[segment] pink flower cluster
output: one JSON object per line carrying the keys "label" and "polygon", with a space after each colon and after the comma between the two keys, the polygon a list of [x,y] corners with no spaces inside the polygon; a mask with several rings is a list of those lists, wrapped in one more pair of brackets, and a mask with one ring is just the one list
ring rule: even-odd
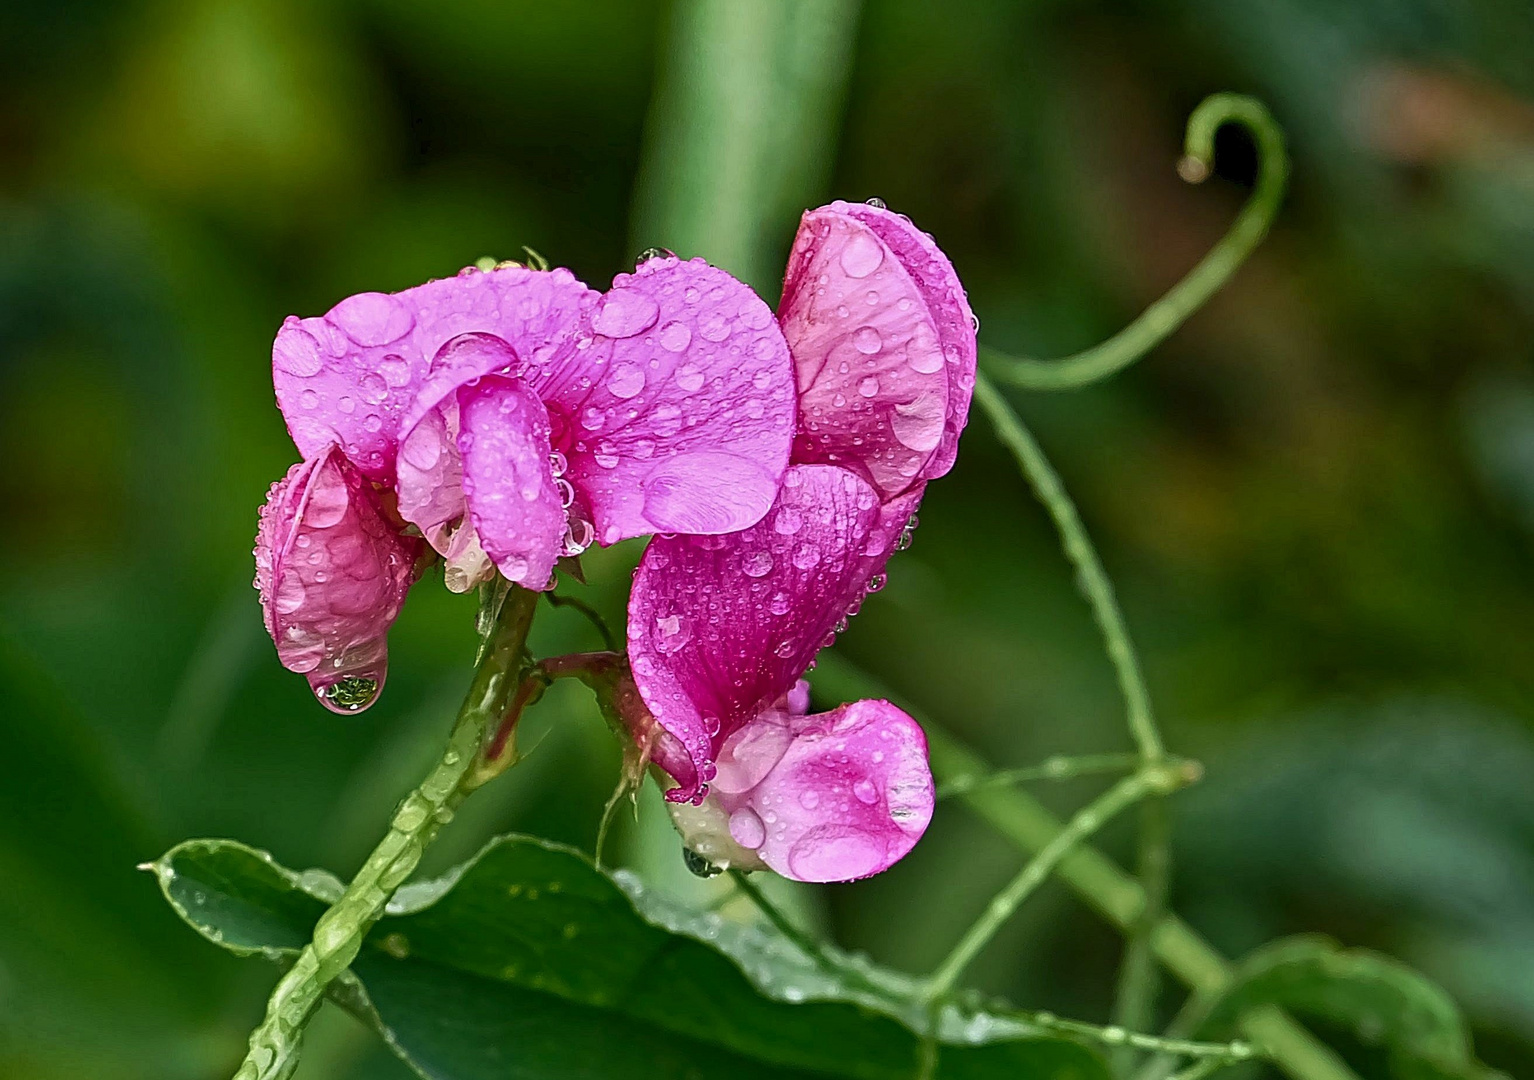
{"label": "pink flower cluster", "polygon": [[862,701],[810,716],[804,674],[868,593],[882,587],[887,559],[906,542],[925,483],[951,469],[973,389],[976,355],[974,321],[953,267],[925,233],[881,206],[838,202],[805,214],[793,248],[777,317],[747,287],[699,260],[652,259],[599,295],[565,271],[473,270],[393,295],[353,295],[321,318],[287,320],[273,348],[277,399],[304,460],[271,490],[257,537],[257,583],[278,653],[337,712],[366,707],[384,680],[385,636],[420,565],[435,552],[450,587],[462,591],[496,574],[532,589],[548,589],[558,557],[652,532],[629,602],[628,650],[637,690],[661,732],[652,757],[677,784],[667,795],[687,846],[716,865],[770,869],[801,881],[849,880],[881,871],[906,854],[927,827],[934,799],[924,736],[912,718],[886,701]]}

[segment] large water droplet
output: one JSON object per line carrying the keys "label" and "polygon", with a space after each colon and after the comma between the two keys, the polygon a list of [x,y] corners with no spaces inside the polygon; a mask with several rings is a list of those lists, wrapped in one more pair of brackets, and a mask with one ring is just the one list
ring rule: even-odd
{"label": "large water droplet", "polygon": [[863,278],[874,272],[882,263],[884,255],[882,245],[871,235],[860,230],[854,233],[841,252],[839,261],[843,271],[853,278]]}
{"label": "large water droplet", "polygon": [[741,807],[731,814],[728,824],[730,835],[743,847],[753,850],[760,848],[766,838],[766,828],[761,818],[751,807]]}
{"label": "large water droplet", "polygon": [[381,665],[367,673],[349,674],[327,684],[314,687],[317,698],[330,711],[343,715],[355,714],[365,710],[375,703],[381,692],[384,672]]}
{"label": "large water droplet", "polygon": [[592,322],[592,327],[599,333],[609,337],[622,338],[634,336],[649,328],[658,319],[659,309],[657,302],[638,290],[619,287],[612,290],[604,296]]}
{"label": "large water droplet", "polygon": [[870,805],[874,804],[878,798],[878,794],[875,784],[869,779],[865,777],[854,783],[853,788],[854,795],[860,802]]}
{"label": "large water droplet", "polygon": [[858,351],[866,355],[872,355],[878,353],[882,346],[882,339],[878,330],[870,326],[862,326],[852,334],[852,340],[855,347]]}
{"label": "large water droplet", "polygon": [[659,331],[658,340],[662,347],[671,352],[680,352],[686,349],[690,343],[692,334],[691,330],[686,323],[674,321],[667,324]]}
{"label": "large water droplet", "polygon": [[645,374],[639,366],[632,364],[621,364],[615,367],[607,382],[607,388],[616,398],[628,399],[640,394],[645,384]]}

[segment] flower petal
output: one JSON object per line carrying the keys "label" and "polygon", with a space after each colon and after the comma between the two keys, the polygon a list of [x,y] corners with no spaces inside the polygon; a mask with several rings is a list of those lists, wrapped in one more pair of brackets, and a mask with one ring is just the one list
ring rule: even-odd
{"label": "flower petal", "polygon": [[658,531],[713,535],[741,530],[757,522],[771,505],[789,458],[795,414],[793,375],[786,343],[769,307],[747,286],[699,259],[686,262],[669,257],[646,260],[634,274],[619,274],[610,290],[589,311],[593,345],[567,357],[565,366],[533,384],[563,424],[555,444],[569,460],[569,478],[591,509],[598,539],[605,544]]}
{"label": "flower petal", "polygon": [[721,805],[730,810],[729,831],[738,844],[755,850],[764,863],[782,876],[809,882],[851,881],[881,872],[904,856],[922,836],[931,818],[935,798],[924,733],[911,717],[887,701],[859,701],[794,721],[795,734],[778,764],[737,806],[729,796],[721,796]]}
{"label": "flower petal", "polygon": [[547,409],[522,380],[492,374],[456,391],[461,427],[457,445],[463,461],[463,491],[471,521],[485,552],[509,581],[537,590],[548,589],[562,546],[566,525],[566,515],[550,464],[550,427]]}
{"label": "flower petal", "polygon": [[804,214],[787,271],[778,315],[795,362],[801,413],[793,460],[845,465],[864,474],[886,499],[902,493],[919,481],[942,475],[952,466],[973,388],[976,358],[975,328],[965,295],[951,264],[933,242],[903,217],[875,206],[837,202]]}
{"label": "flower petal", "polygon": [[482,272],[470,268],[454,278],[434,281],[394,294],[365,293],[346,298],[323,317],[287,319],[273,346],[273,375],[277,398],[292,437],[305,457],[315,456],[333,441],[368,478],[392,486],[401,421],[426,379],[430,362],[448,341],[463,334],[491,334],[508,344],[531,377],[551,366],[560,367],[575,350],[584,311],[598,296],[564,269],[544,272],[513,268]]}
{"label": "flower petal", "polygon": [[921,491],[881,505],[875,490],[853,472],[825,465],[791,466],[773,509],[755,527],[720,538],[685,536],[653,539],[638,568],[629,604],[628,642],[636,683],[656,719],[684,745],[691,759],[687,775],[672,774],[681,787],[667,797],[690,800],[713,777],[721,751],[736,730],[787,695],[837,625],[859,602],[888,559]]}
{"label": "flower petal", "polygon": [[336,712],[356,712],[375,699],[386,674],[386,632],[398,614],[411,581],[420,541],[397,532],[382,515],[372,487],[333,444],[294,468],[271,489],[261,513],[255,552],[258,586],[266,624],[285,668],[305,674],[321,701]]}

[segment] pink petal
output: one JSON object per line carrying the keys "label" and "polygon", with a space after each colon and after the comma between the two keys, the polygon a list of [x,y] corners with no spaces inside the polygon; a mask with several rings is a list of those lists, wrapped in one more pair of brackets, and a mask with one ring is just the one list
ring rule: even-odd
{"label": "pink petal", "polygon": [[800,401],[799,434],[794,447],[794,461],[840,464],[864,474],[886,499],[900,494],[919,481],[942,475],[952,466],[968,410],[976,363],[975,330],[967,300],[952,266],[935,244],[903,217],[875,206],[837,202],[804,215],[789,264],[778,315],[795,362]]}
{"label": "pink petal", "polygon": [[323,317],[286,320],[273,346],[273,375],[277,398],[295,442],[305,457],[315,456],[333,441],[370,479],[392,486],[401,421],[425,381],[430,362],[448,341],[463,334],[491,334],[510,345],[529,379],[550,367],[561,368],[575,350],[584,312],[598,296],[564,269],[545,272],[509,268],[485,272],[470,269],[453,278],[434,281],[395,294],[365,293],[346,298]]}
{"label": "pink petal", "polygon": [[[396,617],[411,582],[419,541],[401,534],[384,518],[372,487],[333,444],[289,471],[287,477],[273,485],[261,513],[256,548],[257,577],[266,625],[285,667],[305,674],[322,702],[337,712],[358,711],[375,699],[386,674],[386,632]],[[361,684],[346,685],[349,680],[372,680],[371,696],[347,697]]]}
{"label": "pink petal", "polygon": [[[457,444],[461,424],[457,394],[460,387],[474,383],[494,372],[513,374],[526,368],[510,345],[492,334],[470,333],[451,338],[435,353],[413,401],[400,418],[398,455],[396,459],[396,482],[401,518],[418,526],[442,555],[449,555],[441,541],[448,533],[439,528],[462,517],[466,508],[462,488],[462,463]],[[460,547],[465,538],[455,533]]]}
{"label": "pink petal", "polygon": [[747,286],[699,259],[685,262],[671,257],[648,260],[634,274],[618,275],[611,290],[590,309],[591,346],[567,356],[565,365],[533,383],[557,419],[556,445],[569,459],[569,478],[591,509],[598,539],[605,544],[654,532],[729,533],[756,523],[769,508],[788,463],[795,413],[793,377],[787,346],[770,309]]}
{"label": "pink petal", "polygon": [[493,374],[457,390],[461,430],[457,441],[463,464],[463,490],[470,517],[483,549],[509,581],[537,590],[548,588],[564,539],[566,515],[551,467],[550,427],[548,414],[541,401],[523,381]]}
{"label": "pink petal", "polygon": [[887,701],[861,701],[793,721],[794,735],[784,754],[763,780],[744,797],[716,796],[729,814],[729,830],[734,841],[756,851],[762,862],[782,876],[810,882],[850,881],[881,872],[904,856],[922,836],[931,818],[935,799],[925,737],[915,720]]}
{"label": "pink petal", "polygon": [[841,619],[854,609],[886,562],[921,493],[919,488],[891,504],[881,504],[874,489],[854,473],[828,465],[791,466],[772,511],[752,528],[721,538],[682,536],[652,540],[636,574],[629,605],[628,648],[638,688],[655,717],[688,751],[690,768],[671,773],[681,786],[668,797],[692,799],[713,776],[722,747],[737,729],[789,693]]}

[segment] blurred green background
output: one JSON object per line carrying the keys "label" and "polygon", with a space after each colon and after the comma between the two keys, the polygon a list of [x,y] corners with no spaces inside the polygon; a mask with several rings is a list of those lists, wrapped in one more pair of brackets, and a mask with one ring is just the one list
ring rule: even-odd
{"label": "blurred green background", "polygon": [[[0,6],[0,887],[0,1076],[213,1080],[231,1072],[276,972],[226,956],[182,927],[135,865],[189,835],[229,835],[269,849],[288,865],[353,870],[436,749],[472,659],[472,602],[424,581],[392,635],[392,677],[381,704],[357,720],[328,715],[275,659],[250,585],[256,506],[295,456],[271,397],[269,343],[285,314],[318,314],[352,291],[402,288],[528,244],[601,288],[649,244],[711,257],[775,298],[798,211],[829,197],[882,198],[932,232],[958,265],[991,346],[1048,357],[1104,338],[1179,277],[1220,234],[1246,194],[1256,159],[1243,134],[1221,132],[1216,180],[1194,189],[1175,176],[1184,118],[1207,92],[1234,89],[1264,98],[1290,134],[1294,185],[1272,237],[1225,291],[1152,357],[1105,386],[1066,395],[1014,395],[1075,494],[1117,581],[1170,745],[1207,763],[1208,780],[1177,800],[1175,907],[1232,956],[1278,935],[1313,929],[1396,954],[1445,984],[1471,1015],[1482,1058],[1518,1076],[1534,1072],[1534,19],[1528,0],[881,0],[826,2],[789,59],[755,55],[784,13],[769,1],[293,0],[8,0]],[[1002,764],[1127,746],[1113,677],[1044,517],[978,415],[951,476],[930,490],[916,542],[837,648]],[[910,971],[932,966],[1018,862],[1013,849],[947,803],[916,853],[883,877],[793,898],[843,942]],[[587,698],[558,687],[529,722],[527,763],[471,801],[430,857],[439,869],[499,830],[526,830],[590,847],[618,756]],[[973,976],[1024,1005],[1102,1021],[1110,1002],[1120,940],[1058,885],[1023,910]],[[405,1075],[345,1016],[321,1016],[302,1077],[387,1080]],[[653,807],[619,838],[629,863],[684,890],[676,844]],[[590,557],[591,599],[619,620],[634,545]],[[573,614],[545,611],[534,638],[546,653],[595,644]],[[1043,792],[1060,809],[1091,794],[1084,781]],[[698,102],[732,118],[711,127]]]}

